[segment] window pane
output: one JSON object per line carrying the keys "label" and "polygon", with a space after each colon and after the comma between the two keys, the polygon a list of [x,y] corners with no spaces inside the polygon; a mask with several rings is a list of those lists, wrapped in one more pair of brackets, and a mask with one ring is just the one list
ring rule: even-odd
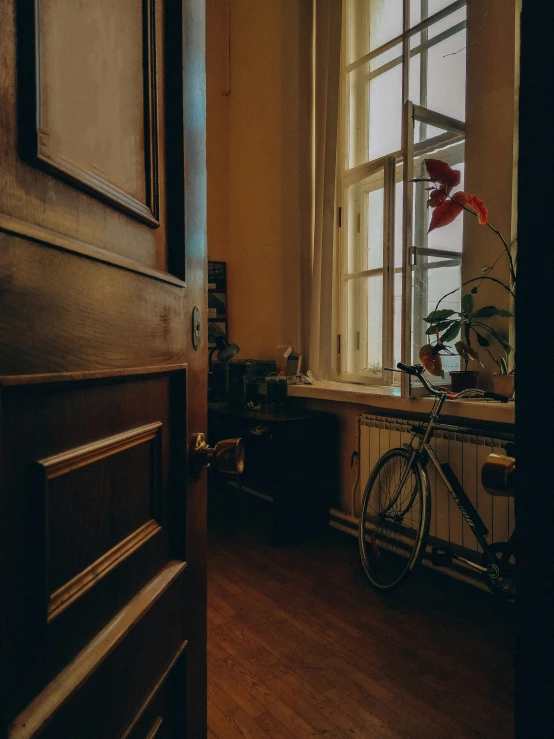
{"label": "window pane", "polygon": [[[410,26],[413,26],[443,9],[452,4],[454,0],[411,0],[410,5]],[[461,11],[456,11],[456,12],[446,17],[451,17]],[[461,10],[465,13],[465,8]],[[456,20],[449,25],[453,25]]]}
{"label": "window pane", "polygon": [[342,227],[346,229],[347,239],[347,249],[346,272],[350,274],[383,267],[384,207],[384,177],[383,170],[379,170],[372,176],[347,188],[346,197],[346,220]]}
{"label": "window pane", "polygon": [[[435,229],[427,235],[427,244],[428,248],[445,250],[457,252],[462,252],[463,246],[463,213],[447,227]],[[461,174],[461,180],[459,189],[463,189],[464,185],[464,163],[454,162],[447,162],[454,168],[460,170]],[[438,158],[448,161],[448,157],[439,157]]]}
{"label": "window pane", "polygon": [[403,239],[403,234],[402,230],[403,226],[403,183],[400,175],[397,174],[397,180],[395,187],[395,211],[394,240],[395,268],[402,268],[402,263]]}
{"label": "window pane", "polygon": [[[455,290],[461,285],[461,266],[437,268],[428,270],[427,291],[427,315],[436,308],[438,301],[446,294]],[[443,300],[440,304],[440,309],[450,309],[456,311],[460,311],[461,291],[459,290]],[[454,370],[460,370],[460,359],[458,355],[452,356],[442,356],[442,362],[445,373]],[[455,352],[454,343],[460,339],[460,335],[447,344],[451,347],[453,352]],[[428,338],[424,339],[422,336],[421,344],[428,342]]]}
{"label": "window pane", "polygon": [[382,267],[383,263],[383,235],[384,195],[383,188],[366,193],[365,199],[366,209],[364,248],[363,254],[366,264],[362,269],[374,269]]}
{"label": "window pane", "polygon": [[383,323],[383,276],[375,276],[368,278],[368,335],[365,371],[371,375],[382,375],[383,337],[382,333]]}
{"label": "window pane", "polygon": [[347,340],[346,353],[346,372],[350,374],[361,374],[365,357],[364,348],[367,344],[367,278],[358,278],[345,281],[345,288],[347,307],[347,315],[346,336]]}
{"label": "window pane", "polygon": [[369,161],[399,150],[401,145],[402,91],[402,66],[398,65],[393,68],[371,79],[369,83]]}
{"label": "window pane", "polygon": [[382,371],[383,277],[380,275],[347,280],[345,284],[347,309],[347,332],[346,371],[351,374],[381,377]]}
{"label": "window pane", "polygon": [[427,108],[451,116],[460,120],[465,120],[466,50],[466,31],[463,30],[428,49],[427,96]]}
{"label": "window pane", "polygon": [[385,66],[389,66],[401,65],[402,61],[402,44],[398,44],[370,60],[369,65],[370,72],[374,74]]}
{"label": "window pane", "polygon": [[[428,35],[429,39],[466,20],[467,16],[467,9],[464,7],[450,14],[441,20],[431,25],[428,30]],[[434,14],[430,12],[429,15]],[[432,12],[438,12],[437,10]]]}
{"label": "window pane", "polygon": [[[402,355],[401,344],[402,322],[402,272],[395,272],[394,281],[394,368],[401,361]],[[398,381],[398,375],[394,378]]]}
{"label": "window pane", "polygon": [[403,31],[403,0],[370,0],[369,5],[370,50],[376,49],[393,38],[400,35]]}

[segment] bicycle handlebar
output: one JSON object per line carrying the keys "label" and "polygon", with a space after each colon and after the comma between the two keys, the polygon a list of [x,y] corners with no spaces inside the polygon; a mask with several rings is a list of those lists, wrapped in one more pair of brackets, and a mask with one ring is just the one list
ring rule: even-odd
{"label": "bicycle handlebar", "polygon": [[[443,390],[438,390],[432,385],[428,381],[423,375],[425,368],[421,365],[409,365],[399,362],[397,365],[397,370],[409,375],[417,377],[429,393],[436,397],[446,396],[448,399],[453,400],[464,396],[469,391],[465,390],[457,394],[453,394]],[[473,389],[471,391],[477,393],[479,396],[489,398],[503,402],[508,402],[509,397],[489,391]]]}

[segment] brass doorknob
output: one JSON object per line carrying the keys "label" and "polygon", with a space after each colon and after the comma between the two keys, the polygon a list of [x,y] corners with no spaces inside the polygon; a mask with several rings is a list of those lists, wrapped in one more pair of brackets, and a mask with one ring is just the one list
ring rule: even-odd
{"label": "brass doorknob", "polygon": [[205,434],[198,433],[193,436],[190,444],[189,457],[191,475],[195,478],[199,477],[203,468],[211,465],[219,471],[228,474],[240,474],[244,471],[245,458],[243,442],[241,438],[226,439],[216,443],[215,447],[211,447],[207,444]]}
{"label": "brass doorknob", "polygon": [[501,496],[511,496],[515,494],[515,459],[510,456],[491,454],[487,458],[482,469],[482,483],[486,491],[492,495]]}

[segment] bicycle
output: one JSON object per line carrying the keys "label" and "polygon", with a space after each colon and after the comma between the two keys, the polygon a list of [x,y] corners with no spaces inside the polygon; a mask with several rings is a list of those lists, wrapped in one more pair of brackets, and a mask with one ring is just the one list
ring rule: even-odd
{"label": "bicycle", "polygon": [[408,576],[419,562],[426,547],[431,515],[431,492],[426,469],[429,462],[433,465],[477,540],[483,552],[480,565],[454,552],[433,547],[432,564],[441,565],[453,558],[482,574],[493,592],[511,598],[515,598],[515,529],[508,542],[489,544],[486,539],[489,532],[449,464],[440,462],[429,443],[445,401],[469,397],[486,397],[506,402],[509,398],[487,391],[472,389],[455,394],[434,387],[423,376],[424,368],[420,365],[409,366],[398,362],[398,370],[416,377],[435,399],[428,421],[411,429],[413,436],[409,444],[388,451],[379,459],[370,476],[363,495],[358,534],[360,554],[364,571],[372,585],[381,590],[387,590],[398,585]]}

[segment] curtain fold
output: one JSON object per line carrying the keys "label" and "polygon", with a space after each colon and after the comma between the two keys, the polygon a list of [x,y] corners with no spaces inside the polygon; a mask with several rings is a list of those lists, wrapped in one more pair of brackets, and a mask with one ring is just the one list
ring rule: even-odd
{"label": "curtain fold", "polygon": [[314,163],[313,172],[313,229],[310,312],[309,329],[309,366],[317,380],[330,377],[335,342],[332,332],[334,321],[334,276],[335,202],[338,132],[342,11],[342,0],[314,0],[314,39],[313,144]]}

